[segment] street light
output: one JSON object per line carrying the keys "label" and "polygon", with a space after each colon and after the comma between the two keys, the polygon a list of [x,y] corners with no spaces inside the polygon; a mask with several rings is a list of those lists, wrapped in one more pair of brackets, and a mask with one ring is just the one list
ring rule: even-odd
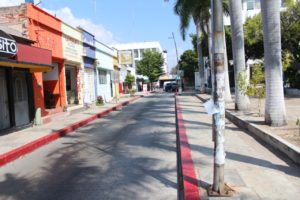
{"label": "street light", "polygon": [[182,81],[182,80],[180,76],[179,71],[179,60],[177,46],[176,42],[173,31],[172,33],[172,37],[169,37],[169,39],[173,39],[176,53],[177,65],[176,64],[177,70],[177,76],[179,76],[180,78],[180,84],[178,84],[178,80],[177,79],[177,83],[179,87],[178,93],[181,94],[182,88],[181,89]]}

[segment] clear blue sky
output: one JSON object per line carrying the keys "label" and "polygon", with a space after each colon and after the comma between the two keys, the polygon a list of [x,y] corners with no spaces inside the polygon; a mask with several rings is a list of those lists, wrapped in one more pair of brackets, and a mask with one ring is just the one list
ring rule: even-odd
{"label": "clear blue sky", "polygon": [[[94,0],[42,0],[42,4],[38,5],[41,7],[53,11],[61,10],[65,7],[70,8],[72,13],[76,18],[89,20],[93,23],[101,26],[106,30],[112,33],[110,40],[120,43],[152,41],[159,41],[164,49],[168,50],[169,67],[173,67],[176,63],[175,51],[173,41],[169,38],[172,32],[174,32],[179,52],[181,53],[185,50],[192,48],[191,42],[188,36],[184,42],[180,36],[179,27],[179,20],[173,11],[174,0],[167,2],[163,0]],[[195,33],[195,27],[192,21],[188,33]]]}

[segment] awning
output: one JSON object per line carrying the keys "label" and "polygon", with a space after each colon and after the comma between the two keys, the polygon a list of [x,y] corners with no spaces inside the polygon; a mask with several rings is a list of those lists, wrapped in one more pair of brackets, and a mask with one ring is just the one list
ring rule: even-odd
{"label": "awning", "polygon": [[21,61],[12,60],[3,58],[0,58],[0,66],[4,67],[19,68],[29,69],[30,72],[47,72],[52,71],[53,67],[52,65],[40,64],[27,62]]}
{"label": "awning", "polygon": [[159,80],[164,81],[168,80],[175,79],[175,78],[169,75],[163,75],[159,77]]}

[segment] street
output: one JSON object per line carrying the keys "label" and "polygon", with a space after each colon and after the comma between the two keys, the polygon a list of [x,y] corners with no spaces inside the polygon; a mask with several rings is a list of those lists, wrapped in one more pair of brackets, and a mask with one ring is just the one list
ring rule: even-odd
{"label": "street", "polygon": [[68,199],[72,200],[79,199],[177,199],[177,177],[176,158],[174,98],[173,94],[159,94],[143,98],[135,103],[95,121],[62,138],[51,143],[5,166],[0,169],[0,199],[19,199],[42,200],[47,199],[51,200]]}

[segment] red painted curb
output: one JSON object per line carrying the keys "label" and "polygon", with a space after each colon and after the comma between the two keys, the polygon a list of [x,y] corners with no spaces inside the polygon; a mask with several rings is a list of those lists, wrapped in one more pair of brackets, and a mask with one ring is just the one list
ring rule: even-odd
{"label": "red painted curb", "polygon": [[18,148],[15,149],[1,155],[0,156],[0,167],[1,167],[15,160],[20,157],[25,155],[59,138],[64,136],[73,131],[93,121],[98,118],[100,118],[110,113],[111,112],[116,110],[140,98],[140,96],[138,96],[121,103],[118,104],[112,107],[98,113],[80,121],[76,122],[61,129],[53,132],[45,136],[35,140]]}
{"label": "red painted curb", "polygon": [[183,195],[185,200],[200,200],[200,194],[198,186],[198,183],[196,175],[192,158],[191,153],[190,145],[189,145],[186,131],[185,127],[182,113],[181,109],[177,95],[175,96],[176,100],[176,106],[177,124],[179,139],[181,163],[182,174],[183,178]]}

